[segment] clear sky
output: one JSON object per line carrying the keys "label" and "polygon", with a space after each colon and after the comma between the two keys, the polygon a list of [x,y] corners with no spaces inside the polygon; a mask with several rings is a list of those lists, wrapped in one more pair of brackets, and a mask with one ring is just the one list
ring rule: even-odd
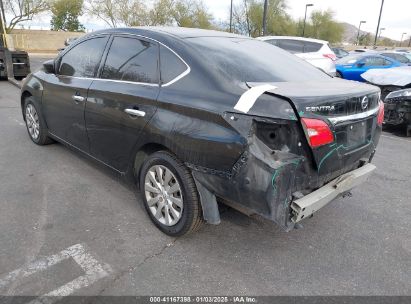
{"label": "clear sky", "polygon": [[[288,12],[292,17],[296,19],[304,17],[305,4],[311,3],[315,6],[308,8],[308,17],[312,10],[317,9],[323,10],[330,9],[334,12],[337,20],[343,22],[347,22],[358,27],[359,21],[363,20],[367,23],[362,25],[361,29],[370,32],[375,32],[378,20],[378,17],[381,4],[381,0],[286,0],[288,7]],[[411,0],[385,0],[381,23],[380,27],[386,28],[382,35],[399,41],[403,32],[407,33],[403,39],[408,39],[411,32]],[[228,20],[229,16],[230,0],[203,0],[211,13],[215,16],[216,20]],[[82,17],[81,20],[87,27],[96,29],[105,27],[103,23],[88,17]],[[37,28],[37,26],[48,27],[50,18],[49,16],[41,16],[30,22],[33,28]],[[243,0],[232,0],[236,3],[241,3]]]}

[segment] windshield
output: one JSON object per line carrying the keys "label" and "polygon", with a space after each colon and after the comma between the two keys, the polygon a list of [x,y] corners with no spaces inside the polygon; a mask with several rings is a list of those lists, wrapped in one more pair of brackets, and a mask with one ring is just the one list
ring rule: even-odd
{"label": "windshield", "polygon": [[336,61],[336,64],[353,64],[355,63],[362,58],[362,56],[354,55],[349,55],[347,56],[342,58]]}
{"label": "windshield", "polygon": [[296,56],[268,43],[253,39],[245,38],[221,37],[197,37],[195,38],[189,38],[190,42],[198,48],[198,53],[204,56],[204,60],[209,67],[224,74],[224,77],[234,81],[247,82],[297,82],[330,79],[328,75],[306,62]]}

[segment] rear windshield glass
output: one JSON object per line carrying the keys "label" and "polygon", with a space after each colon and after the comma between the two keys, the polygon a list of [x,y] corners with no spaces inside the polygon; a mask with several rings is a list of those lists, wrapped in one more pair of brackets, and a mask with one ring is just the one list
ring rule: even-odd
{"label": "rear windshield glass", "polygon": [[224,74],[225,77],[234,81],[247,82],[296,82],[328,79],[331,77],[298,57],[268,43],[253,39],[242,38],[212,37],[200,37],[198,38],[190,38],[190,42],[198,48],[198,53],[203,55],[204,63],[214,70],[219,71]]}

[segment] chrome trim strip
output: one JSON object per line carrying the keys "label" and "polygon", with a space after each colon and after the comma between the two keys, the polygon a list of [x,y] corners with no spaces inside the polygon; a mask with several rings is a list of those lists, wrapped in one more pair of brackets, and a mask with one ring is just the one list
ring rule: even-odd
{"label": "chrome trim strip", "polygon": [[146,86],[159,87],[160,85],[155,83],[151,83],[135,82],[131,81],[117,80],[110,79],[98,78],[87,78],[97,81],[108,81],[118,83],[123,83],[134,84]]}
{"label": "chrome trim strip", "polygon": [[94,81],[105,81],[121,83],[125,83],[141,85],[148,86],[159,87],[159,84],[151,83],[136,82],[119,80],[108,79],[98,78],[92,78],[75,76],[71,76],[55,74],[56,77],[59,77],[73,79],[82,79]]}
{"label": "chrome trim strip", "polygon": [[[142,35],[138,34],[126,33],[113,33],[107,32],[109,33],[99,33],[98,35],[108,34],[111,35],[126,35],[140,37],[146,39],[151,40],[167,48],[168,49],[178,57],[187,67],[187,69],[183,72],[167,83],[163,84],[161,84],[162,87],[166,87],[171,85],[178,81],[187,75],[191,72],[191,68],[181,56],[168,46],[161,42],[155,39]],[[106,81],[126,83],[141,85],[150,86],[160,86],[160,84],[137,82],[118,80],[107,79],[97,78],[92,78],[72,76],[63,75],[55,74],[56,76],[63,77],[81,79],[88,79],[100,81]],[[160,69],[160,73],[161,75],[161,71]]]}
{"label": "chrome trim strip", "polygon": [[356,120],[365,118],[369,116],[371,116],[377,113],[379,109],[379,107],[374,108],[376,109],[372,109],[365,112],[354,114],[345,116],[337,117],[332,117],[327,119],[332,123],[335,124],[342,122]]}

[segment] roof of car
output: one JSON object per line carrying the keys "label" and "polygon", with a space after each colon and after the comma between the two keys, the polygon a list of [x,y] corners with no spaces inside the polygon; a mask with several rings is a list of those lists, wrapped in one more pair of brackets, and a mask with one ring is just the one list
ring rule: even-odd
{"label": "roof of car", "polygon": [[303,41],[316,42],[324,44],[327,44],[328,42],[328,41],[311,38],[302,37],[294,36],[261,36],[263,37],[258,37],[256,38],[260,40],[279,39],[290,39]]}
{"label": "roof of car", "polygon": [[165,35],[178,37],[182,39],[197,37],[226,37],[249,38],[248,37],[226,32],[221,31],[200,29],[194,28],[175,27],[167,26],[169,27],[155,26],[142,26],[140,27],[133,27],[121,28],[107,29],[94,32],[92,33],[116,33],[123,32],[133,34],[141,34],[141,32],[150,32],[158,34],[163,34]]}

